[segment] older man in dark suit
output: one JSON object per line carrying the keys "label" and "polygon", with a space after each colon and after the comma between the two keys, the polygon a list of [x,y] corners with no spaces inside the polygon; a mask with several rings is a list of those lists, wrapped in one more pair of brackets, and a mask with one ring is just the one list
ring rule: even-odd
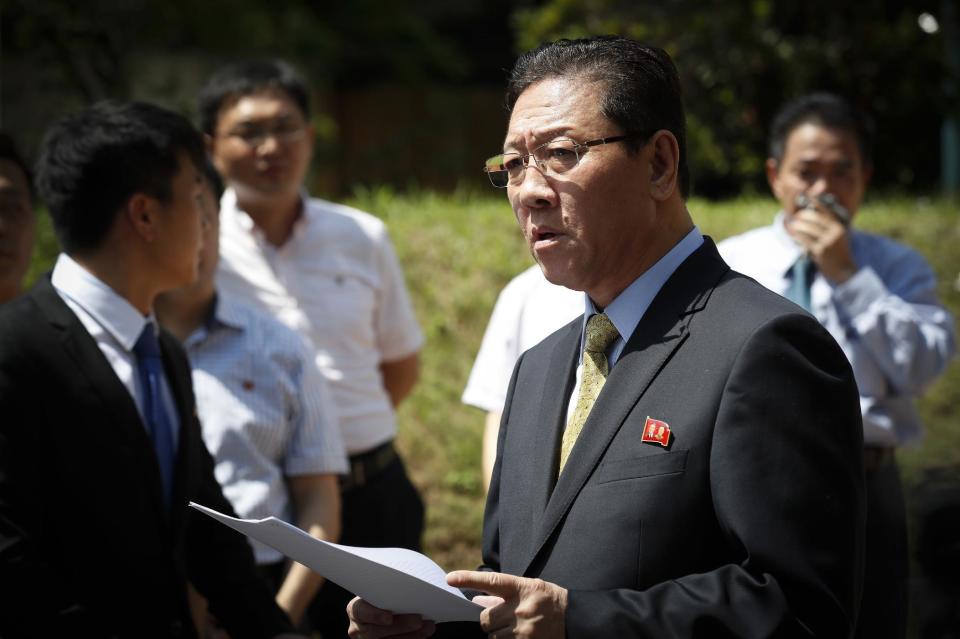
{"label": "older man in dark suit", "polygon": [[[684,146],[684,118],[677,73],[665,52],[619,37],[554,42],[521,56],[512,73],[508,95],[511,116],[503,152],[486,162],[490,180],[506,192],[529,247],[549,281],[585,292],[585,314],[524,354],[516,365],[499,432],[498,452],[485,515],[482,570],[449,574],[449,584],[484,592],[480,628],[441,628],[444,634],[486,633],[493,637],[704,637],[846,637],[853,631],[860,596],[863,543],[862,427],[852,372],[838,346],[809,314],[730,269],[694,225],[684,203],[689,189]],[[436,627],[411,615],[394,616],[356,598],[349,606],[353,637],[428,636]]]}
{"label": "older man in dark suit", "polygon": [[290,624],[254,571],[252,553],[244,539],[185,506],[191,500],[230,511],[214,477],[212,461],[201,440],[186,356],[173,338],[158,329],[150,309],[158,292],[192,283],[197,275],[202,220],[199,205],[203,140],[185,118],[151,105],[102,103],[61,119],[47,135],[37,179],[63,249],[50,278],[41,280],[27,295],[0,308],[0,634],[4,637],[195,637],[188,605],[188,583],[201,592],[232,637],[268,637],[290,630]]}

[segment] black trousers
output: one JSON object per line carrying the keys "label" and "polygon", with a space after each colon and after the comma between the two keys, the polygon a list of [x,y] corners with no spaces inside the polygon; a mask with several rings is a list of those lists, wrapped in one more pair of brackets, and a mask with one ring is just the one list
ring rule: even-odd
{"label": "black trousers", "polygon": [[857,629],[854,636],[858,639],[903,639],[906,634],[908,599],[908,548],[904,499],[898,468],[892,458],[887,462],[865,470],[865,481],[867,505],[864,587]]}
{"label": "black trousers", "polygon": [[[342,528],[339,544],[368,547],[400,547],[420,551],[424,520],[424,505],[416,489],[409,480],[402,462],[398,456],[393,463],[365,484],[342,493]],[[319,631],[324,639],[346,639],[349,622],[345,611],[347,603],[354,597],[350,592],[326,581],[309,608],[308,615],[312,630]]]}

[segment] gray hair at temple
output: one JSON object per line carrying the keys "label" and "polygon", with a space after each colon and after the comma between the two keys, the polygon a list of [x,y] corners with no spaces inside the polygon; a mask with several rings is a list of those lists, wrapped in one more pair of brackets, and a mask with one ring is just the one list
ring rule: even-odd
{"label": "gray hair at temple", "polygon": [[583,80],[601,82],[605,88],[601,103],[601,113],[626,133],[638,134],[638,138],[624,142],[629,152],[637,153],[652,133],[664,129],[672,132],[679,145],[679,177],[681,194],[685,200],[690,194],[690,175],[687,161],[685,116],[678,72],[669,55],[661,49],[619,36],[596,36],[573,40],[563,39],[542,45],[521,55],[516,62],[509,78],[506,100],[508,112],[512,110],[520,95],[531,85],[547,78],[582,76]]}

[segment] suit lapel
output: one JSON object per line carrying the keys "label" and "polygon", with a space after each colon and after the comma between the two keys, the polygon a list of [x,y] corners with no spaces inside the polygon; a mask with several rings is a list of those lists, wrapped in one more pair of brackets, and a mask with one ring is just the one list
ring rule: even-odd
{"label": "suit lapel", "polygon": [[[102,427],[110,440],[114,442],[132,441],[134,448],[139,454],[146,473],[152,473],[153,481],[146,482],[154,486],[154,496],[158,514],[163,521],[163,510],[160,477],[152,444],[134,400],[80,320],[60,297],[48,279],[44,278],[37,283],[31,293],[40,310],[54,329],[60,332],[63,349],[74,365],[78,375],[99,399],[103,407]],[[96,432],[90,436],[99,436]]]}
{"label": "suit lapel", "polygon": [[[545,510],[532,539],[530,556],[521,574],[525,574],[561,521],[595,469],[624,421],[651,383],[686,340],[691,316],[704,307],[716,283],[730,269],[720,258],[711,239],[705,238],[704,244],[686,259],[664,285],[639,323],[610,374],[571,453],[563,474],[559,478],[547,501]],[[570,392],[569,387],[559,400],[559,411],[564,409]],[[551,481],[557,473],[555,464],[548,475]],[[559,443],[559,434],[552,450],[554,454]]]}
{"label": "suit lapel", "polygon": [[531,487],[528,504],[532,508],[534,524],[539,523],[552,493],[558,469],[560,443],[565,426],[567,411],[567,400],[574,384],[582,321],[581,317],[567,327],[569,334],[557,343],[551,355],[550,367],[543,379],[543,393],[539,400],[540,414],[536,423],[543,425],[544,440],[532,441],[530,450],[524,451],[524,457],[531,461],[524,469],[531,476],[519,485]]}

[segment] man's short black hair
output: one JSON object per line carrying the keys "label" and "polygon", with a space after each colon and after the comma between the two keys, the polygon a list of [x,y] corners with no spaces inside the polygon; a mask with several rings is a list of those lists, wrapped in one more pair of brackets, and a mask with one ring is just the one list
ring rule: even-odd
{"label": "man's short black hair", "polygon": [[284,91],[297,105],[306,119],[310,118],[310,97],[308,88],[302,77],[292,65],[280,59],[255,59],[232,64],[219,70],[212,75],[201,89],[198,98],[198,109],[201,131],[214,136],[220,112],[224,107],[244,97],[272,90]]}
{"label": "man's short black hair", "polygon": [[8,133],[0,131],[0,160],[6,160],[11,162],[21,170],[24,176],[28,186],[30,198],[35,200],[35,193],[32,172],[20,152],[13,138]]}
{"label": "man's short black hair", "polygon": [[46,134],[37,168],[37,184],[50,212],[58,239],[66,253],[83,254],[96,250],[106,237],[119,211],[135,193],[150,195],[166,205],[172,197],[172,180],[180,169],[179,154],[183,151],[199,169],[205,157],[202,137],[186,117],[148,103],[104,101],[68,115],[55,122]]}
{"label": "man's short black hair", "polygon": [[200,168],[204,178],[209,184],[216,198],[218,203],[225,191],[225,185],[222,177],[210,159],[206,158]]}
{"label": "man's short black hair", "polygon": [[676,137],[679,147],[679,179],[681,196],[688,198],[690,190],[690,175],[686,157],[686,130],[681,88],[677,70],[666,51],[620,36],[597,36],[578,40],[563,39],[542,45],[521,55],[510,74],[507,92],[507,108],[512,110],[521,93],[531,85],[547,78],[579,76],[586,80],[601,82],[605,88],[600,107],[602,114],[622,129],[623,133],[641,134],[643,138],[626,141],[629,152],[637,152],[649,136],[659,130],[668,130]]}
{"label": "man's short black hair", "polygon": [[860,113],[846,100],[835,94],[824,92],[818,92],[800,96],[786,103],[775,116],[771,126],[768,144],[768,155],[779,164],[783,159],[787,140],[794,129],[807,123],[847,132],[853,135],[857,142],[863,165],[868,166],[872,164],[872,150],[874,135],[874,126],[872,121],[866,114]]}

